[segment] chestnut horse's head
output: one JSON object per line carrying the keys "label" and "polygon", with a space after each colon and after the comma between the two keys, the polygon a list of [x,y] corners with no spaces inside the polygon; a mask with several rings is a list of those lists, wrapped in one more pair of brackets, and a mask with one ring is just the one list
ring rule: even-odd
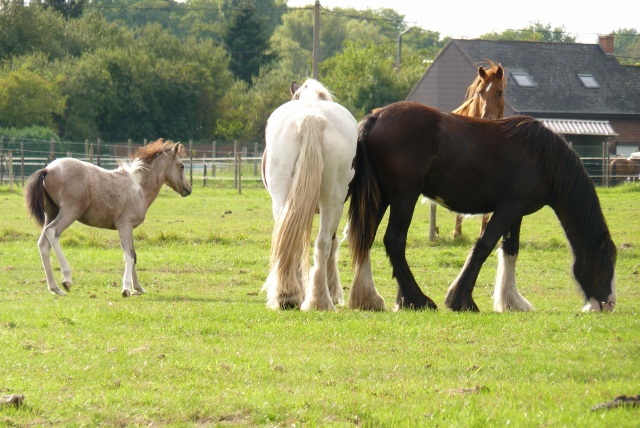
{"label": "chestnut horse's head", "polygon": [[454,113],[489,119],[499,119],[503,117],[504,107],[504,93],[506,89],[507,82],[505,73],[501,65],[495,63],[489,60],[486,60],[489,66],[486,68],[479,65],[477,77],[467,90],[466,100]]}

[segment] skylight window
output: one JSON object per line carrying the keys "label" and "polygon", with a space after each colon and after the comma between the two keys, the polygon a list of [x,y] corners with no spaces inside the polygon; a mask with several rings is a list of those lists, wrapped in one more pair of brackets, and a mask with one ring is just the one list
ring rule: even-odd
{"label": "skylight window", "polygon": [[528,75],[529,74],[527,74],[523,72],[512,72],[511,74],[514,79],[518,85],[518,86],[523,87],[532,87],[534,86],[532,81]]}
{"label": "skylight window", "polygon": [[596,80],[595,79],[591,74],[578,74],[578,76],[582,82],[585,87],[591,89],[600,87]]}

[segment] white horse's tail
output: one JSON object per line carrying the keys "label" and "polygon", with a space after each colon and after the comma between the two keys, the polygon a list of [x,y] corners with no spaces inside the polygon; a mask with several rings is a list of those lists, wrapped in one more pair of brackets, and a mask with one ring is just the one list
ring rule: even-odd
{"label": "white horse's tail", "polygon": [[[322,145],[322,135],[326,121],[323,115],[309,114],[298,119],[297,123],[300,142],[300,151],[294,170],[292,182],[284,205],[276,221],[272,237],[271,262],[271,268],[280,271],[275,274],[281,278],[296,275],[302,272],[306,284],[306,274],[309,270],[309,249],[313,218],[318,209],[319,205],[323,168]],[[297,268],[299,272],[284,272],[284,270]]]}

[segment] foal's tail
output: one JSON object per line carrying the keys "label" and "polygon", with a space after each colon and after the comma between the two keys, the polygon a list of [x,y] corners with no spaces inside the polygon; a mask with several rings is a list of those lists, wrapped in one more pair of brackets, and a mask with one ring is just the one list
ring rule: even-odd
{"label": "foal's tail", "polygon": [[37,222],[41,227],[44,226],[45,220],[45,205],[47,197],[46,190],[44,186],[44,179],[47,174],[46,168],[37,171],[29,177],[25,190],[25,200],[26,206],[31,216],[34,217]]}
{"label": "foal's tail", "polygon": [[286,201],[276,221],[272,237],[271,266],[282,270],[301,267],[303,272],[308,271],[308,254],[313,218],[319,206],[323,168],[322,145],[322,134],[327,120],[321,115],[309,114],[300,118],[297,123],[301,146],[299,155],[294,170],[293,177]]}
{"label": "foal's tail", "polygon": [[374,114],[369,116],[359,124],[359,131],[356,157],[354,161],[355,169],[355,174],[349,188],[349,194],[351,198],[348,213],[349,230],[348,235],[352,259],[352,267],[362,264],[368,254],[375,237],[378,223],[377,217],[380,201],[380,190],[377,180],[374,175],[367,151],[366,144],[369,132],[378,117]]}

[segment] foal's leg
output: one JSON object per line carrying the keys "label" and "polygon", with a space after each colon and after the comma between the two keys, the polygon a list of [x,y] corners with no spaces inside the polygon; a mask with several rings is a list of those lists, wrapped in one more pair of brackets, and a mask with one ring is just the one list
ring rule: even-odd
{"label": "foal's leg", "polygon": [[497,312],[503,312],[512,310],[517,311],[529,311],[533,309],[532,305],[520,294],[517,288],[515,270],[519,247],[519,237],[522,218],[520,218],[508,231],[505,235],[498,252],[498,267],[496,273],[494,295],[494,310]]}
{"label": "foal's leg", "polygon": [[38,241],[38,245],[46,275],[48,288],[53,294],[64,295],[66,294],[56,285],[50,261],[50,250],[52,247],[58,260],[63,277],[62,287],[69,292],[72,285],[71,271],[70,267],[62,251],[60,244],[59,239],[63,231],[71,225],[78,217],[75,211],[65,210],[61,208],[55,218],[47,224],[48,216],[45,217],[45,226]]}
{"label": "foal's leg", "polygon": [[118,230],[120,238],[121,246],[124,252],[125,268],[123,279],[122,297],[129,297],[131,294],[132,285],[134,284],[134,275],[136,275],[136,283],[137,281],[137,274],[135,274],[136,255],[133,244],[133,231],[131,226],[126,225],[124,226],[118,226]]}
{"label": "foal's leg", "polygon": [[522,218],[519,209],[513,207],[495,211],[487,227],[484,233],[473,246],[458,277],[453,281],[448,290],[445,299],[446,306],[455,311],[474,311],[478,313],[479,309],[473,299],[472,294],[478,275],[482,266],[502,235],[505,234],[512,224]]}
{"label": "foal's leg", "polygon": [[390,205],[390,210],[389,223],[384,238],[385,249],[393,268],[393,276],[397,279],[398,285],[398,291],[396,300],[395,311],[402,308],[417,309],[437,309],[435,302],[425,295],[417,284],[406,259],[406,244],[408,231],[414,210],[419,194],[414,197],[406,197],[393,200]]}

